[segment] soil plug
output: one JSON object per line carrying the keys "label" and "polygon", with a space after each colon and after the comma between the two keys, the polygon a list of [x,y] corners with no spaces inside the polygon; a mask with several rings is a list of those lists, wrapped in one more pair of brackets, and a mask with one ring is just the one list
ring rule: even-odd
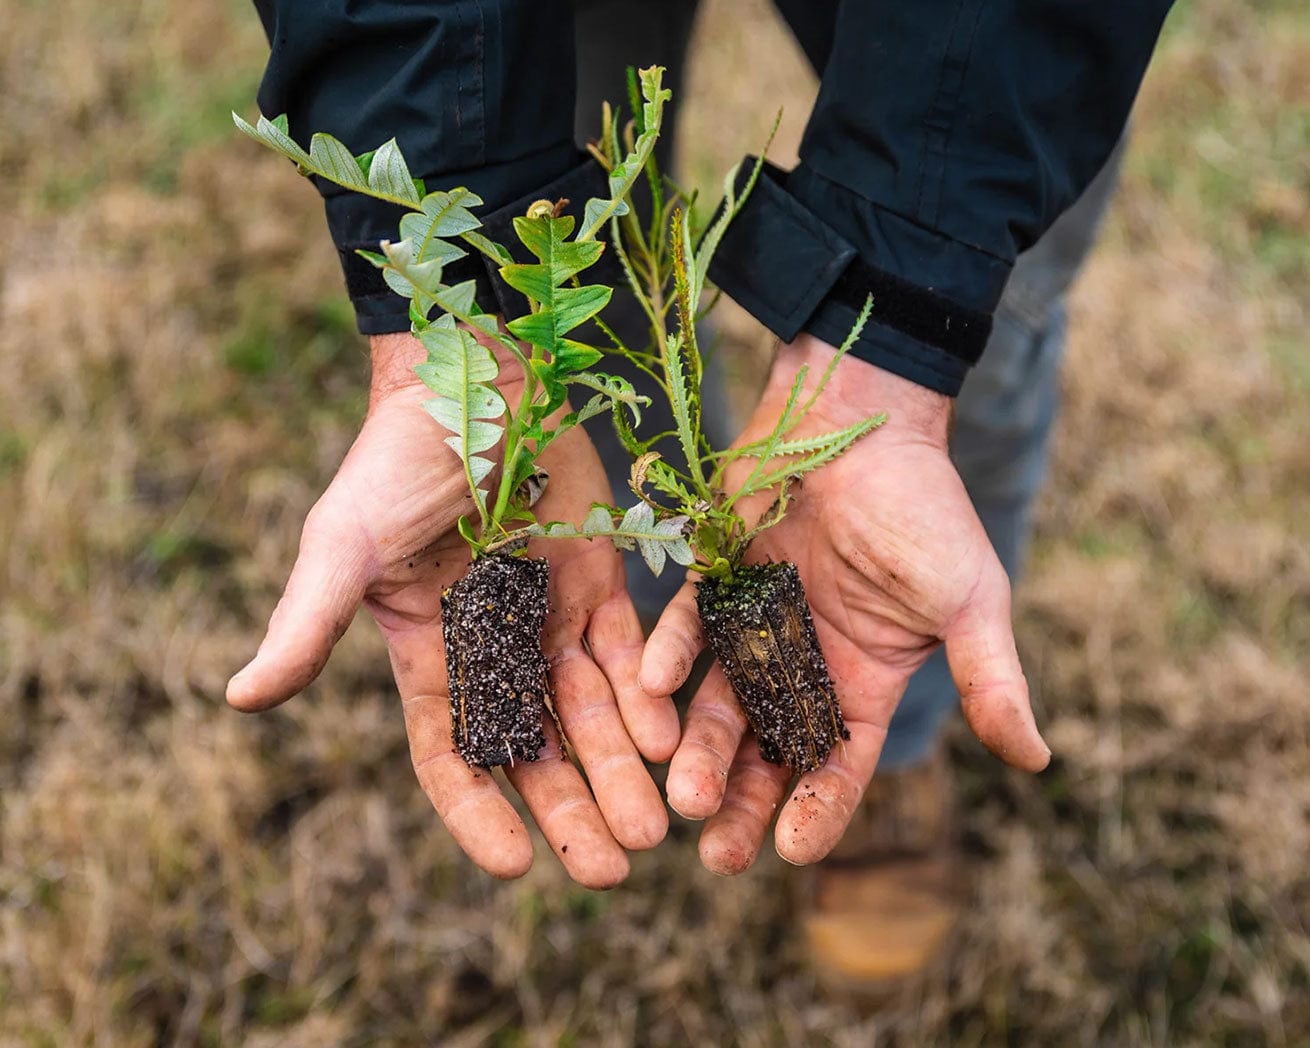
{"label": "soil plug", "polygon": [[482,557],[442,595],[443,628],[454,740],[459,753],[470,765],[488,767],[535,760],[546,742],[542,722],[551,698],[547,661],[540,643],[546,614],[549,567],[547,561],[501,555]]}
{"label": "soil plug", "polygon": [[821,767],[838,739],[849,739],[796,566],[788,562],[740,567],[730,580],[707,578],[698,583],[697,602],[706,638],[743,708],[764,760],[805,772]]}

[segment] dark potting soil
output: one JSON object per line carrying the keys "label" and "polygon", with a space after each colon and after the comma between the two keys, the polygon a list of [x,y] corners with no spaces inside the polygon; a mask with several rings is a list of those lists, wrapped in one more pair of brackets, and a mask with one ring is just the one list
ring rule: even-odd
{"label": "dark potting soil", "polygon": [[547,661],[541,647],[541,633],[547,610],[548,564],[546,560],[496,555],[477,559],[467,574],[442,594],[443,628],[454,740],[458,751],[469,765],[487,767],[536,760],[546,742],[542,722],[550,695]]}
{"label": "dark potting soil", "polygon": [[771,763],[788,766],[802,773],[822,766],[838,739],[849,739],[798,572],[792,563],[742,566],[730,582],[703,580],[698,587],[698,608],[708,642],[733,688],[757,738],[761,755]]}

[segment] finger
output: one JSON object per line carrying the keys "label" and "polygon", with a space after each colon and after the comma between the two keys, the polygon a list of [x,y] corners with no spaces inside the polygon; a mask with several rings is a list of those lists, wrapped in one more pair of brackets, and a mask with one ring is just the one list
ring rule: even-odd
{"label": "finger", "polygon": [[716,663],[710,670],[688,708],[682,739],[671,761],[666,788],[669,804],[680,814],[689,819],[704,819],[718,811],[724,796],[729,770],[747,726],[746,719],[720,666]]}
{"label": "finger", "polygon": [[839,842],[850,822],[873,774],[886,736],[886,728],[869,722],[847,722],[851,738],[836,745],[823,766],[802,776],[779,815],[775,829],[775,847],[780,857],[795,865],[807,865],[823,859]]}
{"label": "finger", "polygon": [[548,722],[546,729],[548,744],[535,762],[518,762],[505,769],[507,776],[523,798],[546,839],[572,878],[585,887],[600,890],[614,887],[625,879],[630,869],[627,855],[614,839],[582,776],[572,763],[561,757],[558,734]]}
{"label": "finger", "polygon": [[304,689],[319,675],[334,646],[350,624],[362,600],[366,582],[367,553],[349,529],[337,529],[315,509],[306,520],[295,565],[254,659],[228,682],[226,697],[232,707],[247,712],[262,711],[282,703]]}
{"label": "finger", "polygon": [[1028,685],[1017,654],[1010,617],[1008,590],[989,605],[968,611],[945,638],[946,655],[967,722],[980,740],[997,757],[1016,768],[1033,772],[1041,771],[1049,764],[1051,752],[1038,731],[1030,704]]}
{"label": "finger", "polygon": [[752,735],[742,741],[730,771],[725,794],[719,810],[707,821],[699,842],[699,852],[703,865],[713,873],[726,876],[742,873],[754,863],[764,838],[792,775],[790,769],[765,762]]}
{"label": "finger", "polygon": [[640,850],[652,848],[663,840],[668,828],[668,816],[660,795],[625,728],[605,676],[580,645],[559,654],[551,670],[556,709],[565,732],[582,765],[601,812],[614,838],[625,848]]}
{"label": "finger", "polygon": [[623,722],[631,738],[646,759],[658,763],[668,762],[681,737],[677,709],[667,694],[652,694],[644,689],[639,680],[645,638],[635,609],[625,590],[602,604],[592,615],[587,632],[587,640],[592,655],[606,677],[618,703]]}
{"label": "finger", "polygon": [[670,696],[687,680],[697,656],[706,645],[696,604],[696,586],[690,580],[678,592],[665,609],[646,644],[641,661],[639,682],[648,694],[656,696]]}
{"label": "finger", "polygon": [[436,624],[384,631],[402,700],[411,756],[418,780],[454,840],[476,865],[492,875],[506,880],[524,875],[531,865],[533,854],[530,836],[519,815],[502,793],[489,770],[471,768],[458,753],[453,742],[449,695],[446,687],[444,648],[440,628]]}
{"label": "finger", "polygon": [[530,837],[524,823],[501,792],[488,770],[471,768],[456,751],[452,738],[449,697],[443,694],[416,695],[403,701],[412,761],[418,781],[457,844],[484,871],[503,880],[520,877],[530,868],[533,855]]}

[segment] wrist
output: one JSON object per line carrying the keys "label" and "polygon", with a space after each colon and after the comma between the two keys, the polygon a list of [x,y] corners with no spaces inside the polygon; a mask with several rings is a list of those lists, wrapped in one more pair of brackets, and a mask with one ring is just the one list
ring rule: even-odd
{"label": "wrist", "polygon": [[[884,442],[895,434],[946,448],[954,412],[954,399],[848,354],[839,362],[811,413],[821,424],[804,427],[816,430],[844,427],[877,414],[887,413],[887,421],[881,429]],[[801,368],[808,368],[805,384],[806,395],[817,386],[837,351],[835,347],[808,333],[802,333],[793,342],[779,346],[761,403],[783,405]]]}
{"label": "wrist", "polygon": [[374,335],[369,337],[371,366],[369,405],[370,411],[381,400],[397,393],[423,386],[413,367],[427,359],[427,352],[424,346],[408,332]]}
{"label": "wrist", "polygon": [[[375,408],[379,402],[396,394],[420,390],[426,397],[431,395],[415,370],[415,366],[428,360],[428,350],[412,333],[398,333],[370,335],[371,377],[370,381],[369,410]],[[495,340],[481,332],[473,331],[474,337],[491,351],[497,360],[499,375],[494,383],[507,398],[515,395],[523,380],[518,362]]]}

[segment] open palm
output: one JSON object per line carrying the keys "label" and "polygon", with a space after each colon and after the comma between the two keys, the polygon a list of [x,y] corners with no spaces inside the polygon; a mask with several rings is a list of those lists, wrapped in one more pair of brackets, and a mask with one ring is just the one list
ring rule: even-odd
{"label": "open palm", "polygon": [[[1050,757],[1033,721],[1011,630],[1009,583],[945,449],[945,415],[939,419],[922,391],[853,359],[844,362],[797,436],[837,429],[885,407],[892,416],[886,426],[804,481],[785,520],[752,543],[750,560],[792,560],[799,567],[851,739],[835,749],[825,766],[802,777],[776,822],[775,843],[780,855],[795,863],[815,862],[836,846],[874,772],[891,717],[912,674],[943,641],[967,718],[979,738],[999,756],[1018,767],[1039,771]],[[716,666],[699,689],[687,713],[683,738],[667,778],[670,804],[687,817],[709,819],[700,844],[704,863],[720,873],[740,872],[751,864],[791,778],[791,771],[763,762],[727,680]],[[641,680],[652,693],[667,694],[682,683],[691,660],[703,645],[690,584],[670,604],[648,644]],[[805,337],[783,352],[761,403],[741,439],[749,442],[771,429],[799,365],[809,362],[816,377],[832,349]]]}
{"label": "open palm", "polygon": [[[229,682],[228,701],[239,710],[267,710],[298,693],[315,678],[362,603],[370,611],[385,637],[402,702],[415,774],[455,839],[477,864],[498,877],[518,877],[532,864],[532,845],[523,823],[488,771],[467,766],[453,747],[441,625],[440,593],[468,569],[469,551],[454,529],[458,518],[474,509],[459,461],[420,404],[430,395],[406,367],[390,369],[394,381],[375,384],[367,419],[337,474],[307,517],[295,566],[255,659]],[[550,610],[543,637],[561,723],[591,784],[560,753],[554,726],[547,724],[548,747],[537,762],[520,763],[506,773],[573,878],[594,888],[615,884],[628,874],[627,849],[653,848],[668,828],[664,807],[627,730],[651,759],[667,760],[679,736],[675,715],[643,693],[636,681],[643,637],[626,591],[621,560],[609,542],[572,540],[541,542],[531,552],[551,559]],[[554,478],[537,509],[543,519],[580,520],[594,501],[609,501],[608,487],[597,455],[580,428],[558,439],[542,461]],[[405,336],[392,336],[392,349],[412,361],[424,351]],[[511,400],[518,390],[502,387]]]}

